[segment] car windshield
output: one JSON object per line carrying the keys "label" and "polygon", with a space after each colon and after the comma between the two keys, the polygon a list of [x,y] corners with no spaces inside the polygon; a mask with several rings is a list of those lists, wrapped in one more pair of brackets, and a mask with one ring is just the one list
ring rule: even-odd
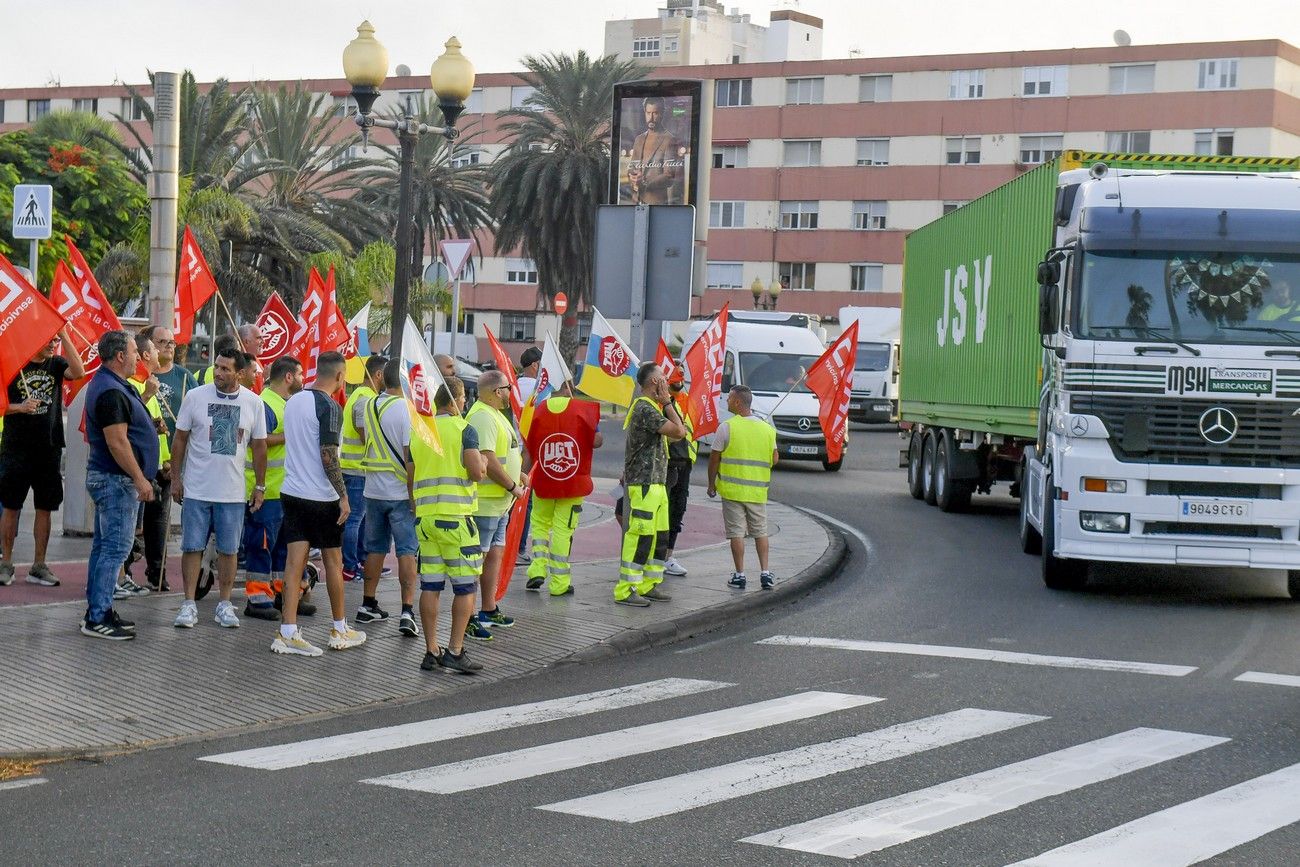
{"label": "car windshield", "polygon": [[890,343],[878,343],[858,342],[854,371],[872,372],[888,370],[890,352]]}
{"label": "car windshield", "polygon": [[1077,316],[1080,337],[1126,341],[1177,340],[1195,343],[1236,344],[1300,344],[1300,254],[1253,255],[1234,252],[1162,253],[1138,251],[1106,251],[1085,253]]}
{"label": "car windshield", "polygon": [[739,359],[743,383],[755,392],[785,393],[797,384],[796,392],[807,393],[811,390],[801,381],[810,366],[817,360],[817,356],[774,353],[753,352],[740,354]]}

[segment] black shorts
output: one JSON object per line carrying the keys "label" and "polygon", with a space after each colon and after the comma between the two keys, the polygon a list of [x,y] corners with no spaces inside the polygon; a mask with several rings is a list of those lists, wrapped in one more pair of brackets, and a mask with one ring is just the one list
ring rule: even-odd
{"label": "black shorts", "polygon": [[33,494],[34,508],[43,511],[58,511],[64,496],[61,472],[61,449],[53,449],[47,452],[36,452],[28,454],[9,454],[0,459],[0,505],[9,510],[21,510],[30,490]]}
{"label": "black shorts", "polygon": [[287,544],[306,542],[310,547],[322,549],[341,548],[343,528],[339,522],[340,506],[339,501],[319,501],[300,498],[282,494],[283,520],[280,537]]}

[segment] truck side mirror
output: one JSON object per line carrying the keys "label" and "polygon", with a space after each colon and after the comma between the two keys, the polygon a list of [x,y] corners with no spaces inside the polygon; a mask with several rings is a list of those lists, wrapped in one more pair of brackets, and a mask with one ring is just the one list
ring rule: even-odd
{"label": "truck side mirror", "polygon": [[1059,323],[1060,299],[1060,287],[1054,283],[1046,283],[1040,288],[1039,309],[1039,327],[1040,335],[1045,336],[1053,335],[1058,331]]}
{"label": "truck side mirror", "polygon": [[1037,273],[1037,281],[1040,286],[1046,286],[1050,284],[1058,284],[1060,280],[1060,267],[1058,262],[1052,261],[1044,261],[1039,263]]}

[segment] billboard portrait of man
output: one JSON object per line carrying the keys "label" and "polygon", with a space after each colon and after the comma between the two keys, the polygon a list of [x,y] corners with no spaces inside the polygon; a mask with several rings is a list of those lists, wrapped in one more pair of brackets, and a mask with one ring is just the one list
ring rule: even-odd
{"label": "billboard portrait of man", "polygon": [[622,166],[619,189],[619,204],[677,205],[686,202],[689,159],[691,98],[652,96],[642,98],[626,98],[621,101],[622,118],[619,155]]}

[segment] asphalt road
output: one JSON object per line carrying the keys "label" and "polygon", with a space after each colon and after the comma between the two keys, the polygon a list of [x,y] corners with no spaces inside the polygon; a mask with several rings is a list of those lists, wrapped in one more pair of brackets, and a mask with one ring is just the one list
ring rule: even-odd
{"label": "asphalt road", "polygon": [[[452,859],[525,864],[829,864],[854,854],[871,864],[1003,865],[1086,839],[1097,848],[1057,853],[1043,864],[1295,864],[1300,856],[1300,771],[1300,744],[1295,687],[1234,680],[1246,671],[1299,675],[1294,611],[1278,574],[1106,567],[1085,593],[1063,594],[1043,588],[1036,560],[1017,550],[1015,502],[1004,495],[978,498],[967,515],[945,515],[908,497],[895,434],[856,430],[844,471],[826,475],[818,465],[782,467],[774,494],[854,527],[851,558],[837,580],[808,598],[687,643],[598,664],[563,667],[444,700],[126,756],[46,767],[46,784],[0,792],[0,830],[8,844],[0,861],[162,863],[446,863]],[[622,434],[606,422],[607,446],[595,472],[616,475]],[[305,740],[361,732],[332,758]],[[443,719],[402,733],[400,744],[371,729]],[[284,750],[211,762],[202,758],[277,745]]]}

